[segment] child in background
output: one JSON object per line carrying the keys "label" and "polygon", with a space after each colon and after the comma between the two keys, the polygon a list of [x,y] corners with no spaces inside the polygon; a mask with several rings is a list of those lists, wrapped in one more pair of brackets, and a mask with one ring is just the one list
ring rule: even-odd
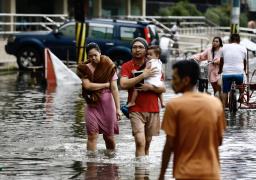
{"label": "child in background", "polygon": [[[154,46],[149,46],[147,52],[147,57],[146,68],[155,68],[158,70],[154,77],[151,77],[144,79],[144,83],[147,83],[152,85],[156,87],[160,87],[163,86],[162,75],[162,63],[160,59],[159,59],[161,52],[160,47],[156,45],[152,45]],[[139,88],[137,85],[134,90],[132,96],[131,100],[127,105],[127,107],[130,107],[135,105],[136,97],[137,99],[138,93]],[[160,104],[161,102],[161,107],[164,108],[165,106],[162,94],[159,94]],[[136,72],[133,73],[136,74]]]}

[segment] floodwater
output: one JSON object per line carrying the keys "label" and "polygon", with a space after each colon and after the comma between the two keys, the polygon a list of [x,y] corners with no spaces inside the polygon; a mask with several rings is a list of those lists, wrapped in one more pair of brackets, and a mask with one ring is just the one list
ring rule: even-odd
{"label": "floodwater", "polygon": [[[135,149],[133,137],[131,131],[129,120],[124,117],[120,122],[120,134],[116,137],[117,149],[115,154],[110,154],[105,151],[104,141],[100,135],[98,142],[98,150],[96,154],[87,154],[86,149],[86,143],[87,139],[84,127],[84,103],[79,86],[58,87],[55,91],[46,88],[40,74],[33,76],[29,73],[23,73],[15,72],[0,76],[0,169],[0,179],[24,179],[28,180],[32,179],[49,180],[61,179],[112,180],[118,179],[131,180],[149,179],[153,180],[157,179],[160,167],[162,151],[165,140],[165,136],[162,130],[160,136],[154,137],[151,145],[149,157],[141,162],[135,161],[134,156]],[[226,115],[228,122],[228,127],[225,135],[223,144],[220,148],[222,179],[256,179],[256,110],[240,110],[236,115],[231,115],[226,110]],[[168,90],[164,97],[166,102],[174,96],[167,82]],[[128,94],[124,91],[120,91],[121,98],[121,102],[124,103]],[[167,172],[166,179],[171,179],[172,175],[171,164]],[[161,116],[164,114],[162,109]]]}

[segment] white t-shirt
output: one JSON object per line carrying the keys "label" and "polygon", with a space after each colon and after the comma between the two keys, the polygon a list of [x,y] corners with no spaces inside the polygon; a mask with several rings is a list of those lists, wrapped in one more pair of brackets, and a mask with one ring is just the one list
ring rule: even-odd
{"label": "white t-shirt", "polygon": [[144,78],[144,82],[155,86],[158,87],[164,86],[163,85],[163,81],[161,80],[162,74],[162,63],[160,59],[152,59],[147,62],[147,67],[149,63],[151,68],[152,68],[156,67],[157,71],[157,72],[154,76],[146,78],[145,80]]}
{"label": "white t-shirt", "polygon": [[236,43],[233,43],[229,44],[225,44],[221,50],[221,57],[223,57],[224,61],[223,70],[223,74],[243,74],[244,72],[244,59],[248,58],[247,57],[247,52],[246,48]]}

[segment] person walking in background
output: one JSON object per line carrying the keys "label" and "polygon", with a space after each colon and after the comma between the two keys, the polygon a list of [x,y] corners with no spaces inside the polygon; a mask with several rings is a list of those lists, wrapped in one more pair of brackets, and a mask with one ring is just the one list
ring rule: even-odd
{"label": "person walking in background", "polygon": [[115,65],[109,57],[102,55],[99,46],[95,43],[89,43],[86,47],[86,51],[88,58],[88,62],[85,64],[80,64],[77,69],[79,77],[82,79],[82,94],[86,101],[87,105],[85,112],[86,127],[88,136],[87,145],[87,150],[94,152],[96,149],[98,134],[103,134],[103,138],[105,142],[106,148],[110,152],[115,150],[115,142],[114,135],[119,133],[118,121],[121,117],[120,104],[119,93],[117,85],[117,79],[118,79]]}
{"label": "person walking in background", "polygon": [[180,19],[176,20],[175,24],[171,27],[170,32],[171,30],[171,36],[172,34],[171,39],[174,41],[173,46],[173,53],[174,51],[173,56],[174,54],[177,58],[178,57],[180,53],[179,50],[179,41],[178,43],[179,39],[179,32],[180,24],[180,20],[178,20]]}
{"label": "person walking in background", "polygon": [[[149,149],[152,138],[155,135],[159,135],[160,127],[159,106],[158,102],[158,98],[159,94],[165,92],[165,86],[157,87],[147,83],[141,85],[140,91],[137,98],[134,106],[129,107],[129,116],[131,124],[132,130],[133,135],[135,140],[136,150],[135,155],[140,159],[149,154]],[[139,69],[145,64],[145,58],[148,46],[147,42],[144,38],[138,37],[133,40],[131,44],[132,48],[132,60],[129,61],[123,64],[121,70],[121,74],[120,85],[122,89],[128,90],[128,102],[130,102],[132,94],[134,90],[134,86],[146,78],[154,76],[158,71],[156,68],[144,68],[143,73],[133,78],[133,72]]]}
{"label": "person walking in background", "polygon": [[[155,76],[147,78],[144,79],[144,83],[148,83],[153,85],[154,86],[158,87],[163,86],[163,82],[162,77],[163,74],[162,69],[162,63],[160,59],[159,60],[161,52],[161,51],[159,46],[155,45],[151,46],[149,46],[147,50],[147,56],[146,67],[151,68],[155,68],[156,66],[157,72],[155,75]],[[131,100],[127,105],[127,107],[130,107],[135,105],[136,97],[137,99],[138,94],[139,86],[138,89],[135,88],[132,95]],[[164,107],[165,107],[162,93],[158,95],[160,96],[159,97],[162,109]]]}
{"label": "person walking in background", "polygon": [[222,99],[223,101],[223,105],[225,108],[228,104],[228,94],[231,88],[231,85],[234,80],[236,84],[237,85],[241,85],[243,82],[244,73],[246,72],[246,66],[247,52],[246,48],[240,45],[240,38],[239,34],[232,34],[230,37],[230,42],[229,44],[225,44],[221,50],[220,66],[219,70],[219,74],[223,73],[222,74],[223,88],[223,95]]}
{"label": "person walking in background", "polygon": [[218,74],[219,70],[220,58],[220,53],[221,47],[223,47],[222,39],[219,37],[214,37],[212,42],[212,46],[208,48],[201,53],[196,54],[192,56],[192,58],[198,61],[203,61],[207,60],[209,64],[208,65],[208,78],[210,82],[214,92],[214,94],[215,96],[217,92],[218,94],[219,92],[218,97],[221,97],[221,91],[220,78],[220,74]]}
{"label": "person walking in background", "polygon": [[177,179],[220,179],[220,166],[218,146],[222,144],[223,135],[226,127],[224,112],[221,101],[217,98],[206,93],[201,93],[196,90],[196,86],[200,73],[199,65],[193,60],[183,60],[173,64],[172,83],[171,81],[172,87],[175,93],[183,93],[183,95],[173,99],[167,103],[162,122],[162,128],[166,134],[166,140],[163,151],[160,175],[158,180],[163,180],[170,160],[171,155],[173,152],[173,176]]}

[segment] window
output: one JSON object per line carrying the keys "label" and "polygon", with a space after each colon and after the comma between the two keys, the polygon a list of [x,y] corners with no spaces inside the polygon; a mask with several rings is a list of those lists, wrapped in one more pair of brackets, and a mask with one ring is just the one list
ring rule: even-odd
{"label": "window", "polygon": [[129,42],[133,40],[134,38],[139,37],[144,37],[143,34],[143,30],[142,28],[128,27],[121,27],[120,30],[120,37],[122,41],[129,41]]}
{"label": "window", "polygon": [[125,15],[126,8],[127,4],[128,3],[122,0],[121,1],[119,0],[102,0],[102,15],[103,17],[107,17],[116,16]]}
{"label": "window", "polygon": [[60,32],[65,36],[74,38],[75,36],[75,24],[70,24],[72,25],[68,25],[60,29]]}
{"label": "window", "polygon": [[111,26],[101,26],[94,24],[90,24],[89,26],[89,30],[88,35],[90,38],[97,39],[108,39],[112,40],[113,38],[113,26],[109,25]]}

